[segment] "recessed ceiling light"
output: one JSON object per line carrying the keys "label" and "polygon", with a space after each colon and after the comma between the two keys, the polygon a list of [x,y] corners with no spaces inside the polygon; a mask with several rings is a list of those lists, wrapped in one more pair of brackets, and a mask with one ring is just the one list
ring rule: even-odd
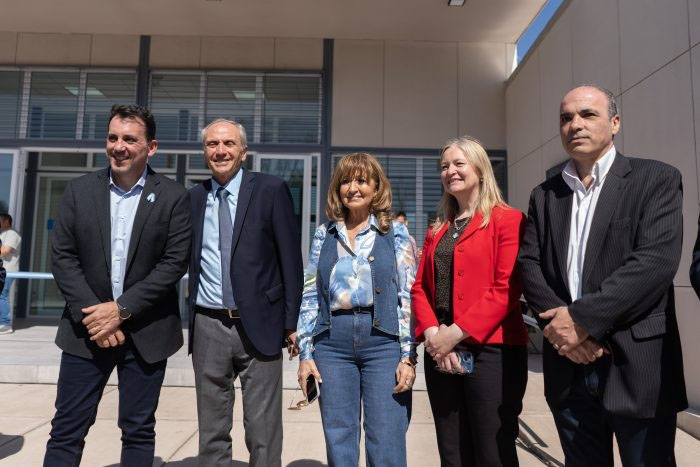
{"label": "recessed ceiling light", "polygon": [[[86,92],[86,96],[95,97],[104,97],[104,94],[98,89],[94,87],[87,87]],[[73,95],[77,96],[79,93],[79,87],[75,86],[66,86],[65,89]]]}
{"label": "recessed ceiling light", "polygon": [[234,90],[233,93],[234,97],[238,100],[251,99],[255,99],[256,97],[256,92],[254,91],[240,91]]}
{"label": "recessed ceiling light", "polygon": [[463,6],[465,2],[465,0],[448,0],[448,6]]}

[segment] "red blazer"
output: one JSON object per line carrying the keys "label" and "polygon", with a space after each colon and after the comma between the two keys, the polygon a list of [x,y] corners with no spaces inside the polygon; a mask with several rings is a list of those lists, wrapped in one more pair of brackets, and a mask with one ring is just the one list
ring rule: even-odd
{"label": "red blazer", "polygon": [[[502,344],[525,345],[528,340],[527,331],[523,321],[519,300],[522,292],[521,278],[514,270],[521,237],[526,221],[525,214],[509,207],[494,207],[488,227],[480,227],[482,216],[480,212],[476,213],[455,246],[453,265],[453,300],[454,322],[470,335],[464,342],[476,344]],[[435,313],[434,259],[436,246],[447,230],[447,224],[435,236],[428,229],[416,279],[411,291],[411,300],[415,323],[415,336],[420,341],[424,340],[423,331],[432,326],[439,326]]]}

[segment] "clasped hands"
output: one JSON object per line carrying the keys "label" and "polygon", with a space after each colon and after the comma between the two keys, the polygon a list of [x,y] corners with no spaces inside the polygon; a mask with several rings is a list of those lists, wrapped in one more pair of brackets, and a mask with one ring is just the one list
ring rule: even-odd
{"label": "clasped hands", "polygon": [[586,364],[591,363],[610,351],[588,335],[588,332],[576,323],[572,318],[567,307],[563,306],[551,309],[539,314],[540,319],[550,320],[543,330],[543,334],[559,354],[566,357],[575,363],[582,364]]}
{"label": "clasped hands", "polygon": [[458,356],[452,349],[469,335],[455,324],[448,326],[442,323],[439,327],[435,326],[427,328],[424,332],[425,340],[424,345],[427,351],[435,361],[440,369],[449,373],[454,372],[460,365]]}
{"label": "clasped hands", "polygon": [[82,320],[82,324],[87,328],[91,341],[95,341],[98,346],[102,348],[116,347],[125,343],[125,337],[123,333],[119,328],[121,321],[117,304],[115,301],[110,301],[84,308],[80,311],[87,316]]}

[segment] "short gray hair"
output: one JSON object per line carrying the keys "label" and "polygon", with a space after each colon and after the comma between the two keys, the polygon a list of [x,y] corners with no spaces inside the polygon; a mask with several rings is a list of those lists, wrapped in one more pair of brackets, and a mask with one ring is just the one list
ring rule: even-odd
{"label": "short gray hair", "polygon": [[608,103],[608,116],[611,120],[614,116],[619,115],[618,107],[616,101],[615,95],[608,89],[603,87],[596,84],[583,84],[571,89],[575,89],[585,87],[593,88],[597,90],[606,96]]}
{"label": "short gray hair", "polygon": [[227,123],[232,125],[239,130],[241,146],[245,148],[247,145],[247,138],[246,131],[243,125],[233,120],[221,118],[214,120],[204,127],[201,131],[201,138],[204,144],[205,140],[206,133],[210,127],[216,124],[221,123]]}

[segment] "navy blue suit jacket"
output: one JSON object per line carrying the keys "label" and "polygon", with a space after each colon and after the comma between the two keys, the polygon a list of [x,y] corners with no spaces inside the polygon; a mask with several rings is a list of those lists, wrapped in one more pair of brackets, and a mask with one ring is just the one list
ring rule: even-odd
{"label": "navy blue suit jacket", "polygon": [[[290,191],[286,183],[280,178],[266,174],[243,171],[235,217],[233,224],[231,270],[232,290],[245,333],[257,351],[264,355],[271,356],[279,354],[284,344],[284,329],[296,329],[303,283],[303,269],[299,234]],[[211,191],[211,179],[192,188],[190,192],[193,231],[189,279],[189,352],[192,351],[193,335],[197,332],[194,326],[195,307],[200,279],[202,241],[207,194]]]}

